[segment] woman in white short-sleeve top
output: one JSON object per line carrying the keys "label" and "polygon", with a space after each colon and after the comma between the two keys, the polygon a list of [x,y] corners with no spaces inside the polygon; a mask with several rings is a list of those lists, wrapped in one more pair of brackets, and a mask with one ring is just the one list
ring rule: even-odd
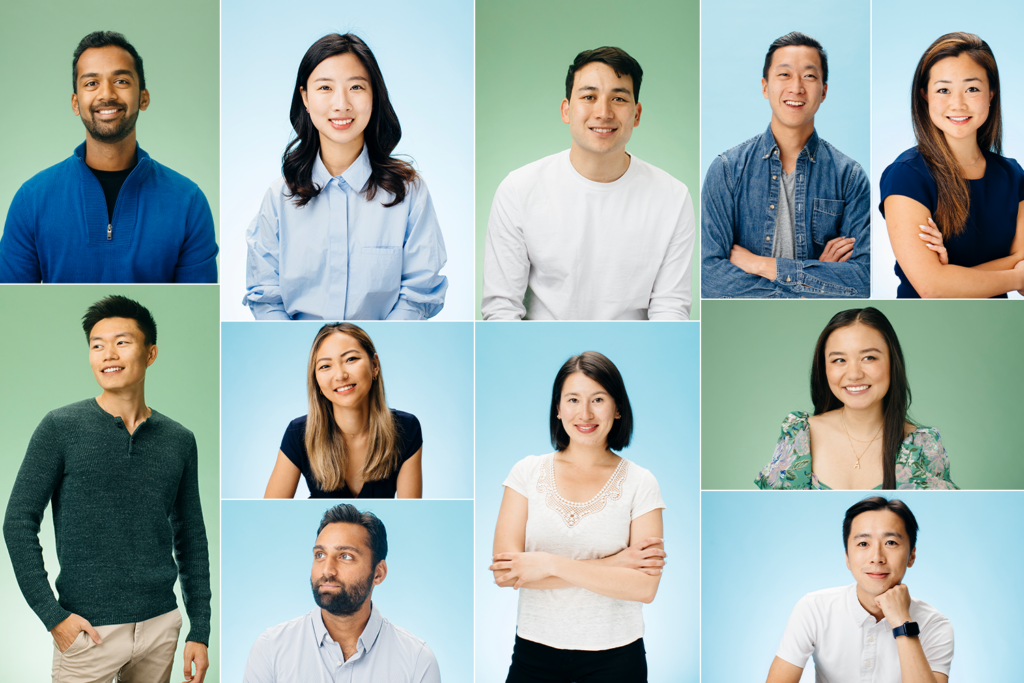
{"label": "woman in white short-sleeve top", "polygon": [[516,641],[507,683],[538,681],[574,681],[630,683],[647,681],[641,605],[655,598],[665,557],[662,535],[662,501],[657,482],[651,472],[613,453],[628,445],[632,432],[632,414],[624,383],[615,365],[600,353],[589,351],[568,360],[558,372],[553,386],[550,419],[551,438],[557,452],[542,456],[529,456],[515,464],[504,484],[505,489],[495,533],[492,570],[498,586],[520,589]]}

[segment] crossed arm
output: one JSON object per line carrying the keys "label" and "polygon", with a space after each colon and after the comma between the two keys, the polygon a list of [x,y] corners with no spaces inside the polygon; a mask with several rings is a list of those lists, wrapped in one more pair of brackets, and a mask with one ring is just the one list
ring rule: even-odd
{"label": "crossed arm", "polygon": [[493,549],[493,563],[489,566],[499,587],[543,589],[555,589],[577,586],[611,598],[651,603],[656,595],[666,555],[663,548],[661,509],[653,510],[633,520],[630,526],[630,546],[616,554],[595,560],[574,560],[542,552],[524,552],[528,506],[526,497],[506,486],[496,528]]}
{"label": "crossed arm", "polygon": [[1009,255],[971,268],[943,263],[941,242],[920,237],[928,232],[931,215],[927,207],[916,200],[902,195],[889,195],[884,201],[886,224],[889,237],[896,259],[914,288],[922,298],[988,298],[1024,288],[1024,201],[1019,204],[1016,230]]}

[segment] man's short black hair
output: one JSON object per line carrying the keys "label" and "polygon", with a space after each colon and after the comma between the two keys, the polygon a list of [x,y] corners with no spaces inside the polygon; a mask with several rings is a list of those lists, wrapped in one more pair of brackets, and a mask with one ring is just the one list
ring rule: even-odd
{"label": "man's short black hair", "polygon": [[93,328],[100,321],[107,318],[120,318],[133,319],[143,334],[144,340],[147,345],[155,345],[157,338],[157,330],[155,321],[148,309],[132,299],[119,295],[112,295],[97,302],[90,306],[83,317],[82,324],[88,343]]}
{"label": "man's short black hair", "polygon": [[844,549],[848,549],[848,541],[851,530],[852,523],[855,517],[865,512],[880,510],[888,510],[896,514],[903,520],[910,544],[911,549],[915,548],[919,527],[913,514],[907,505],[899,499],[889,499],[879,496],[873,496],[860,501],[849,508],[846,512],[843,524],[843,537]]}
{"label": "man's short black hair", "polygon": [[822,73],[822,83],[828,84],[828,72],[827,53],[819,41],[801,32],[792,32],[776,39],[770,46],[765,58],[763,70],[763,78],[767,80],[773,57],[774,52],[780,48],[790,46],[805,46],[813,48],[817,50],[820,58]]}
{"label": "man's short black hair", "polygon": [[574,82],[575,73],[588,63],[598,62],[606,64],[614,70],[617,76],[628,75],[632,78],[634,100],[638,103],[643,72],[638,62],[622,49],[617,47],[605,46],[579,53],[569,67],[566,79],[566,99],[570,99]]}
{"label": "man's short black hair", "polygon": [[146,89],[142,59],[136,50],[121,33],[108,31],[96,31],[85,36],[78,45],[73,56],[73,92],[77,93],[77,65],[80,57],[85,50],[92,48],[98,48],[110,46],[116,46],[125,50],[132,56],[140,85],[140,91]]}
{"label": "man's short black hair", "polygon": [[317,532],[318,536],[327,525],[334,523],[345,523],[356,524],[364,527],[368,534],[373,566],[386,559],[388,546],[385,526],[378,517],[369,511],[361,512],[351,504],[339,504],[325,511]]}

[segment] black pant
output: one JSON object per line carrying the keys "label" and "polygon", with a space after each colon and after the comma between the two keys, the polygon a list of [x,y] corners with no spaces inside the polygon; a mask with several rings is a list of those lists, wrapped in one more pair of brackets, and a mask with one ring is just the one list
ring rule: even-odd
{"label": "black pant", "polygon": [[564,683],[647,683],[647,666],[643,638],[621,647],[595,651],[558,649],[520,638],[517,634],[509,672],[505,683],[559,682]]}

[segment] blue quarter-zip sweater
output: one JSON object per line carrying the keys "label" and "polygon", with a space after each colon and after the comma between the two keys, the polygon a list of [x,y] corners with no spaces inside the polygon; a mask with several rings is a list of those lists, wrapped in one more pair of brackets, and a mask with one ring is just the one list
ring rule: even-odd
{"label": "blue quarter-zip sweater", "polygon": [[112,218],[109,222],[104,194],[99,181],[85,164],[85,142],[68,159],[41,172],[23,184],[12,201],[0,242],[0,282],[119,283],[217,282],[215,231],[212,214],[205,195],[194,182],[151,159],[145,151],[137,147],[138,162],[124,183],[117,198]]}

